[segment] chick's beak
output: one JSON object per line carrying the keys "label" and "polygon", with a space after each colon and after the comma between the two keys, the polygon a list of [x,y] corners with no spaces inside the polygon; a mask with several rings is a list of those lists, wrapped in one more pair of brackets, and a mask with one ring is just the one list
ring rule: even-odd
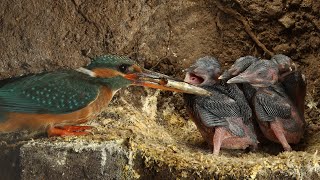
{"label": "chick's beak", "polygon": [[218,79],[223,80],[224,79],[228,79],[232,77],[232,75],[227,71],[226,70],[223,74],[218,77]]}
{"label": "chick's beak", "polygon": [[143,86],[158,89],[171,91],[200,95],[210,95],[212,94],[208,91],[199,87],[195,86],[192,85],[182,81],[163,74],[144,69],[141,72],[130,74],[125,75],[125,79],[126,78],[133,81],[133,85],[139,86]]}
{"label": "chick's beak", "polygon": [[290,68],[291,71],[297,71],[298,69],[298,67],[293,61]]}
{"label": "chick's beak", "polygon": [[231,84],[232,83],[249,83],[257,87],[264,87],[269,86],[273,84],[278,81],[277,76],[273,75],[272,78],[273,79],[263,78],[257,77],[256,74],[252,73],[242,73],[232,78],[227,81],[227,83]]}
{"label": "chick's beak", "polygon": [[250,77],[246,76],[242,74],[239,74],[239,75],[232,78],[227,81],[227,83],[231,84],[232,83],[249,83],[250,81]]}

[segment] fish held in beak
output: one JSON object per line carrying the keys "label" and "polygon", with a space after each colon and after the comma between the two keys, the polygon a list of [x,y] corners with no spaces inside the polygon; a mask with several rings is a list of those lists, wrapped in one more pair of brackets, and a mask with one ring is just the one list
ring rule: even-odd
{"label": "fish held in beak", "polygon": [[210,96],[211,94],[212,93],[204,89],[187,83],[181,80],[176,79],[166,75],[148,70],[143,70],[142,72],[138,73],[135,74],[135,78],[133,75],[130,79],[133,80],[133,85],[142,86],[158,89],[172,91],[198,95],[206,96]]}

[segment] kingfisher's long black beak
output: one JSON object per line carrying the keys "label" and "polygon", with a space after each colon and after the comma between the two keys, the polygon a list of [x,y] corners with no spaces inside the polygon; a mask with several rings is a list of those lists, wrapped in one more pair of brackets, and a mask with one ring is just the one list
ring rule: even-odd
{"label": "kingfisher's long black beak", "polygon": [[133,81],[133,85],[142,86],[158,89],[172,91],[185,93],[199,95],[203,95],[207,96],[212,94],[210,92],[204,89],[187,83],[182,81],[163,74],[144,69],[142,72],[136,73],[129,78],[127,75],[127,79],[129,79]]}

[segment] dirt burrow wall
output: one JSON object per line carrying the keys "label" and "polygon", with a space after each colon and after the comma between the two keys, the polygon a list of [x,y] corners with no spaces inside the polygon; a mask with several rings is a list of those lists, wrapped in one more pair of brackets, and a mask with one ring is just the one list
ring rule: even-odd
{"label": "dirt burrow wall", "polygon": [[[205,55],[215,55],[223,62],[231,62],[240,56],[251,54],[262,57],[268,57],[269,54],[262,50],[245,29],[245,23],[257,40],[273,53],[284,53],[299,61],[308,65],[319,56],[320,2],[315,0],[299,0],[266,2],[261,0],[251,1],[230,0],[226,1],[181,1],[139,0],[135,1],[75,0],[45,2],[38,0],[19,0],[14,1],[4,0],[0,6],[0,32],[1,36],[0,71],[1,78],[62,68],[75,68],[86,64],[91,57],[107,53],[126,55],[135,59],[149,68],[154,67],[172,74],[187,66],[198,57]],[[239,13],[234,15],[230,10]]]}

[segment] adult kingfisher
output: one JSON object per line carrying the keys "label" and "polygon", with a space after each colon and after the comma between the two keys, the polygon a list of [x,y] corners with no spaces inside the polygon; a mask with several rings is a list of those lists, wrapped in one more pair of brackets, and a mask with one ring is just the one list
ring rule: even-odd
{"label": "adult kingfisher", "polygon": [[[33,75],[10,82],[0,87],[0,133],[4,133],[16,131],[21,129],[42,130],[46,130],[49,137],[50,136],[85,135],[89,133],[85,130],[92,128],[88,126],[74,126],[83,123],[96,116],[104,110],[114,95],[119,89],[131,85],[144,86],[173,91],[188,93],[198,93],[195,89],[186,83],[182,86],[180,82],[161,74],[142,69],[132,60],[126,57],[122,57],[113,55],[105,55],[93,59],[91,63],[86,67],[75,70],[64,70]],[[169,87],[167,82],[169,79],[171,83]],[[166,81],[160,80],[167,77]],[[178,84],[176,88],[174,81]]]}

